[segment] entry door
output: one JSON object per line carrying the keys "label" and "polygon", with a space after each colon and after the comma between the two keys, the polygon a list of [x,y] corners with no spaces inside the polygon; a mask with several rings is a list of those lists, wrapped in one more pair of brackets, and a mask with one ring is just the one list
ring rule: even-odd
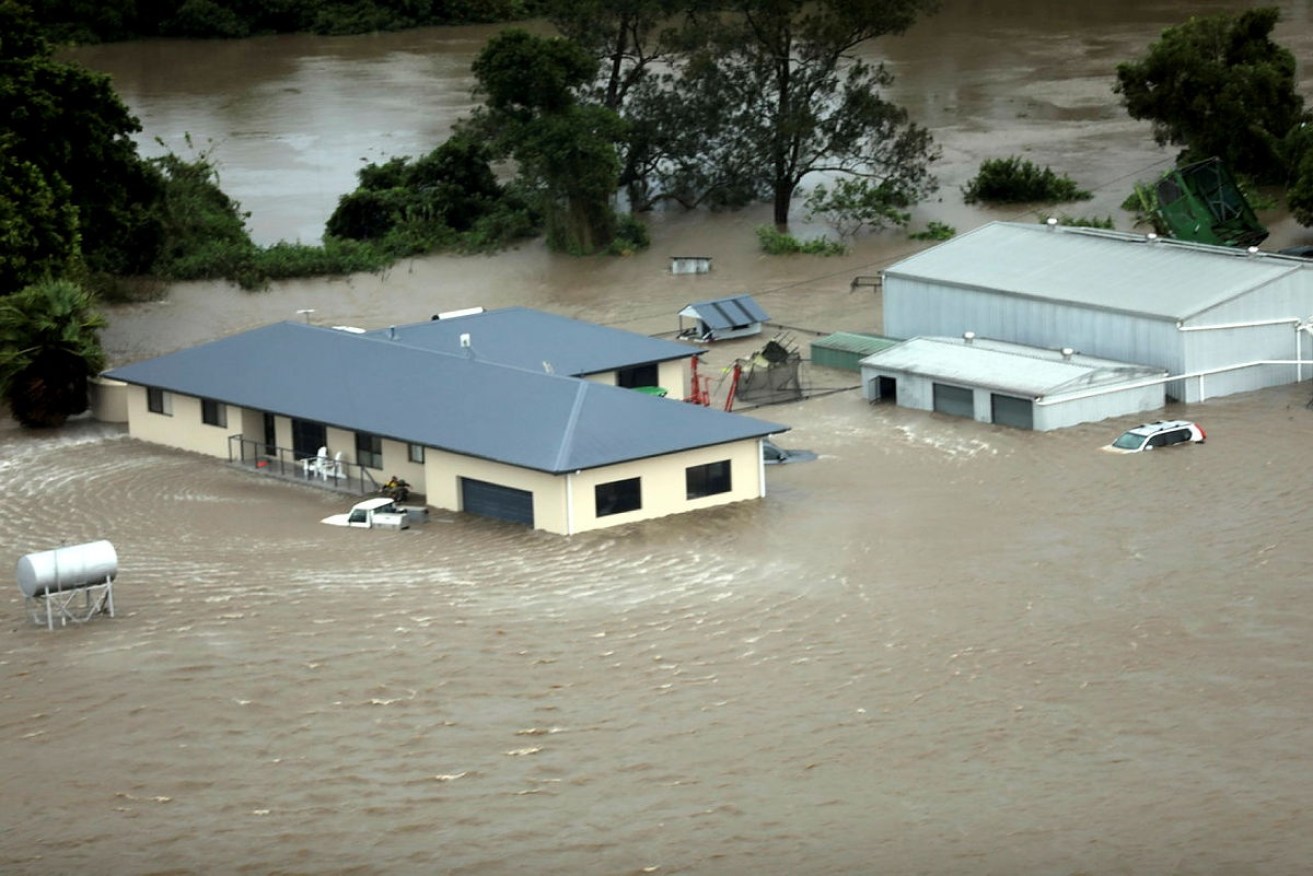
{"label": "entry door", "polygon": [[322,424],[317,422],[292,419],[292,427],[293,447],[296,458],[311,457],[317,455],[320,448],[326,446],[326,427]]}
{"label": "entry door", "polygon": [[533,496],[531,492],[468,478],[460,478],[462,510],[469,513],[501,520],[533,526],[534,522]]}
{"label": "entry door", "polygon": [[276,418],[274,414],[267,412],[263,414],[264,450],[265,455],[272,457],[277,454],[276,423]]}

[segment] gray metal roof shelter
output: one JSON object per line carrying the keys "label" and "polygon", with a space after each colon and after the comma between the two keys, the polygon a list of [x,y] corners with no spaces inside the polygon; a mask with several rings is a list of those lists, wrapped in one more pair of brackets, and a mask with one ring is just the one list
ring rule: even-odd
{"label": "gray metal roof shelter", "polygon": [[1168,383],[1167,396],[1188,402],[1297,381],[1313,372],[1313,344],[1306,337],[1313,308],[1313,261],[1107,230],[996,221],[904,259],[883,272],[883,331],[895,337],[953,337],[968,333],[1043,348],[1072,348],[1092,356],[1162,368],[1181,379]]}
{"label": "gray metal roof shelter", "polygon": [[427,321],[368,332],[373,337],[391,338],[408,345],[439,352],[462,354],[461,335],[469,335],[470,349],[476,359],[533,370],[542,371],[546,362],[556,374],[581,376],[641,365],[691,357],[699,351],[693,346],[590,323],[524,307],[514,307]]}
{"label": "gray metal roof shelter", "polygon": [[1026,427],[1046,430],[1159,408],[1164,405],[1163,369],[1106,360],[1066,350],[1042,349],[984,338],[915,337],[862,359],[863,395],[872,402],[881,398],[879,378],[897,377],[896,400],[900,406],[938,411],[936,385],[972,391],[971,416],[983,422],[1002,422],[995,397],[1002,395],[1011,403],[1025,403],[1029,417]]}
{"label": "gray metal roof shelter", "polygon": [[409,442],[550,473],[564,473],[787,431],[787,426],[573,378],[488,362],[465,355],[440,353],[380,337],[291,322],[282,322],[106,372],[112,379]]}
{"label": "gray metal roof shelter", "polygon": [[1185,321],[1260,286],[1301,271],[1300,259],[1269,254],[1256,258],[1241,250],[1119,232],[1031,223],[992,222],[896,263],[884,271],[886,285],[890,278],[905,278],[1038,299]]}
{"label": "gray metal roof shelter", "polygon": [[687,317],[697,321],[696,331],[700,336],[708,334],[718,338],[735,337],[760,333],[763,323],[769,319],[768,315],[750,295],[744,294],[689,304],[679,312],[681,333],[684,329],[683,318]]}

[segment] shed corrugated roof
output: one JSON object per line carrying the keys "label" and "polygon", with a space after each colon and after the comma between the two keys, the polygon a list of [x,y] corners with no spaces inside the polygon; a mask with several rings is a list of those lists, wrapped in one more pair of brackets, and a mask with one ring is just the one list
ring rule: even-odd
{"label": "shed corrugated roof", "polygon": [[105,375],[118,380],[359,431],[546,472],[563,473],[787,431],[787,426],[577,379],[491,363],[461,355],[439,353],[382,338],[285,321],[110,371]]}
{"label": "shed corrugated roof", "polygon": [[690,357],[699,351],[693,346],[599,325],[527,308],[515,307],[428,321],[369,332],[371,336],[387,338],[395,332],[395,339],[403,343],[432,351],[461,354],[460,336],[468,333],[475,356],[481,360],[539,371],[544,371],[546,362],[556,374],[580,376],[657,362]]}
{"label": "shed corrugated roof", "polygon": [[1228,300],[1301,269],[1296,260],[1270,254],[1252,255],[1240,250],[1095,229],[995,221],[898,262],[885,270],[885,277],[902,277],[1179,320],[1184,320]]}
{"label": "shed corrugated roof", "polygon": [[750,295],[745,294],[689,304],[679,314],[699,319],[712,330],[725,330],[762,322],[769,319],[768,315]]}
{"label": "shed corrugated roof", "polygon": [[1168,375],[1164,369],[1074,354],[1068,358],[1061,352],[977,337],[969,343],[963,338],[917,337],[861,360],[861,364],[950,382],[965,386],[980,386],[1031,398],[1053,396],[1072,390]]}
{"label": "shed corrugated roof", "polygon": [[826,349],[855,354],[869,355],[888,348],[900,342],[899,339],[867,334],[848,332],[836,332],[810,342],[813,348],[821,347]]}

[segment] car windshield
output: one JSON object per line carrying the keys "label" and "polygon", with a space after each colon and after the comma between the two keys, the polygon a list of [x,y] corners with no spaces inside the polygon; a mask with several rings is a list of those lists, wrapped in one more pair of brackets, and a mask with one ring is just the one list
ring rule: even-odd
{"label": "car windshield", "polygon": [[1130,431],[1124,433],[1113,442],[1114,447],[1122,449],[1137,449],[1142,445],[1146,436]]}

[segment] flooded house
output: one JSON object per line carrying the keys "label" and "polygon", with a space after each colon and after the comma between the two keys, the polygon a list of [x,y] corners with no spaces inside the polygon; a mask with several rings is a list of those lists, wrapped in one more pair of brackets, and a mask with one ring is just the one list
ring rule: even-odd
{"label": "flooded house", "polygon": [[363,494],[393,474],[411,483],[428,506],[492,517],[564,535],[765,496],[761,441],[788,426],[633,391],[658,381],[682,381],[681,364],[696,352],[685,345],[518,308],[361,333],[286,321],[113,369],[103,376],[120,384],[129,432],[135,438],[314,481],[355,484]]}

